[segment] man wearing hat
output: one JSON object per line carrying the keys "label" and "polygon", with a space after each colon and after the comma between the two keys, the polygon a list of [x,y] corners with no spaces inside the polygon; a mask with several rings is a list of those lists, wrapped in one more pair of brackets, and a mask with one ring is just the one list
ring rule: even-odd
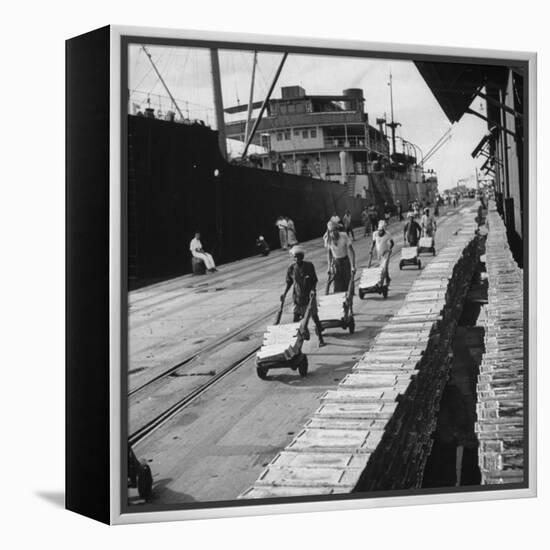
{"label": "man wearing hat", "polygon": [[[293,322],[298,322],[303,318],[306,312],[312,292],[315,292],[318,281],[313,263],[304,260],[305,254],[303,247],[296,245],[291,249],[290,253],[294,260],[287,270],[286,281],[286,288],[280,300],[283,301],[291,286],[293,286],[293,302],[294,300]],[[311,311],[311,317],[316,327],[316,332],[319,339],[319,346],[325,345],[322,335],[322,328],[318,317],[316,300],[314,296]]]}
{"label": "man wearing hat", "polygon": [[386,230],[386,221],[380,220],[378,226],[378,230],[373,235],[373,240],[371,249],[371,253],[376,246],[377,255],[381,268],[381,279],[380,284],[384,285],[384,279],[389,286],[390,281],[388,264],[391,251],[394,245],[394,241]]}
{"label": "man wearing hat", "polygon": [[261,256],[265,256],[269,255],[270,251],[269,245],[268,245],[263,236],[260,235],[256,241],[256,246]]}
{"label": "man wearing hat", "polygon": [[355,273],[355,253],[350,239],[346,233],[340,231],[338,226],[330,220],[327,225],[327,232],[324,237],[324,243],[327,250],[327,259],[329,274],[333,269],[334,281],[334,292],[347,292],[352,274]]}

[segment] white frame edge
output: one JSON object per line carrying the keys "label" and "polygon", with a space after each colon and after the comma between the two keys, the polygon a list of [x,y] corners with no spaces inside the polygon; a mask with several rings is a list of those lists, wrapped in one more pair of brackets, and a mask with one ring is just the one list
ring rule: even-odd
{"label": "white frame edge", "polygon": [[[438,504],[536,497],[537,408],[536,363],[536,119],[536,53],[498,50],[382,43],[220,32],[123,26],[111,26],[110,41],[110,194],[110,403],[110,487],[111,491],[110,514],[112,524],[124,524],[269,515],[275,514],[350,510],[402,506]],[[404,53],[473,57],[511,58],[529,63],[529,226],[529,397],[529,487],[524,489],[478,491],[467,493],[448,493],[376,498],[360,498],[347,500],[251,505],[236,506],[181,510],[123,513],[120,500],[121,474],[120,386],[121,358],[121,299],[121,215],[121,111],[121,37],[127,35],[171,39],[202,40],[242,43],[249,42],[268,45],[274,44],[292,47],[307,47],[345,49],[369,52]]]}

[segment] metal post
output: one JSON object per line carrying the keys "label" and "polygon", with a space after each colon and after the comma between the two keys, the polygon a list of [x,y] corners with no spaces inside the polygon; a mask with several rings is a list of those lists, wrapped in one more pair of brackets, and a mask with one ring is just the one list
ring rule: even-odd
{"label": "metal post", "polygon": [[252,129],[246,141],[244,149],[242,155],[243,159],[245,157],[249,146],[259,125],[264,112],[269,102],[271,95],[282,70],[288,54],[289,53],[285,52],[278,68],[272,82],[269,90],[265,98],[257,118],[256,119]]}
{"label": "metal post", "polygon": [[223,110],[223,105],[220,74],[218,50],[214,48],[210,49],[211,65],[211,69],[213,82],[214,102],[216,117],[218,136],[219,149],[224,159],[227,159],[227,147],[225,133],[225,126]]}
{"label": "metal post", "polygon": [[249,99],[247,117],[244,137],[246,142],[248,138],[253,107],[253,98],[255,79],[255,73],[257,61],[257,51],[254,52],[251,81]]}

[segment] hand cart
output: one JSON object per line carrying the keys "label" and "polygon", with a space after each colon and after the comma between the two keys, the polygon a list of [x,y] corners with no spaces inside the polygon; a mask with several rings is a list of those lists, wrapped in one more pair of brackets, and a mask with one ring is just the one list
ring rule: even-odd
{"label": "hand cart", "polygon": [[269,370],[279,368],[288,368],[298,371],[301,377],[306,377],[308,370],[308,362],[307,357],[302,351],[303,341],[309,339],[308,324],[316,294],[312,291],[306,311],[302,320],[295,323],[279,324],[284,306],[284,295],[281,299],[281,306],[276,317],[274,325],[268,326],[264,336],[263,344],[256,356],[256,371],[259,378],[266,379]]}
{"label": "hand cart", "polygon": [[128,487],[133,488],[137,488],[139,497],[146,501],[149,501],[152,495],[152,488],[153,480],[151,470],[148,464],[144,461],[139,461],[136,456],[130,444],[128,444]]}
{"label": "hand cart", "polygon": [[[366,294],[382,294],[384,299],[388,297],[389,284],[388,280],[389,276],[385,277],[383,272],[385,268],[384,264],[371,267],[373,250],[371,249],[369,257],[369,262],[367,268],[363,269],[359,284],[359,290],[358,290],[360,299],[364,299]],[[391,249],[385,262],[386,266],[389,266],[389,261],[391,254]]]}
{"label": "hand cart", "polygon": [[355,328],[355,323],[353,311],[354,281],[354,275],[352,272],[347,292],[341,292],[329,294],[330,285],[333,279],[328,280],[325,296],[319,298],[318,314],[320,323],[322,329],[339,327],[349,331],[353,335]]}
{"label": "hand cart", "polygon": [[401,259],[399,263],[400,271],[406,266],[415,266],[419,269],[421,269],[421,261],[418,256],[418,248],[415,246],[408,247],[403,247],[401,251]]}
{"label": "hand cart", "polygon": [[425,236],[420,238],[418,248],[418,254],[425,253],[431,253],[434,257],[436,254],[434,242],[434,236]]}

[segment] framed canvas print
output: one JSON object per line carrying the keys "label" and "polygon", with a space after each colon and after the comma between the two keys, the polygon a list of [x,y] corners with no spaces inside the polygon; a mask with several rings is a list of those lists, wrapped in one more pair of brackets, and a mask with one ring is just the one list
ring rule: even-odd
{"label": "framed canvas print", "polygon": [[110,524],[534,496],[536,492],[535,208],[536,55],[525,53],[108,26],[67,41],[67,508]]}

